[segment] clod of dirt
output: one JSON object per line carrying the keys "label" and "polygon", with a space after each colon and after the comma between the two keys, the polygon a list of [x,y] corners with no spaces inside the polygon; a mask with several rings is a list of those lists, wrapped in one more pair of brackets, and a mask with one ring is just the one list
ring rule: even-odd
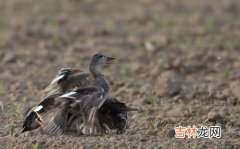
{"label": "clod of dirt", "polygon": [[238,98],[240,97],[240,82],[239,81],[237,82],[232,82],[230,85],[231,91],[234,96]]}
{"label": "clod of dirt", "polygon": [[4,64],[5,63],[15,63],[17,59],[17,58],[16,54],[12,53],[5,53],[5,54],[2,60]]}
{"label": "clod of dirt", "polygon": [[175,137],[175,132],[172,128],[171,130],[167,130],[166,135],[167,133],[167,137],[171,138]]}
{"label": "clod of dirt", "polygon": [[210,80],[216,82],[214,83],[209,83],[208,88],[209,96],[219,98],[217,99],[222,99],[228,97],[230,95],[230,91],[227,83],[224,82],[219,80],[219,78],[218,78],[214,80],[214,78],[209,78]]}
{"label": "clod of dirt", "polygon": [[233,63],[233,67],[238,68],[236,69],[240,68],[240,58],[238,57]]}
{"label": "clod of dirt", "polygon": [[24,133],[24,136],[27,137],[31,137],[35,135],[35,133],[31,131],[28,131]]}
{"label": "clod of dirt", "polygon": [[158,81],[156,85],[156,89],[160,95],[167,95],[172,97],[177,95],[182,94],[187,96],[193,93],[193,87],[191,85],[184,81],[184,79],[174,73],[175,72],[169,71],[165,71],[167,72],[163,72],[159,78],[158,76]]}
{"label": "clod of dirt", "polygon": [[149,130],[147,134],[150,135],[157,136],[158,135],[158,131],[156,130]]}
{"label": "clod of dirt", "polygon": [[224,121],[222,117],[219,113],[215,112],[209,112],[207,116],[207,120],[206,121],[208,122],[221,123],[221,124],[225,122]]}
{"label": "clod of dirt", "polygon": [[234,148],[234,147],[231,142],[226,141],[223,147],[223,148],[228,149]]}
{"label": "clod of dirt", "polygon": [[181,90],[180,80],[172,71],[168,71],[163,73],[162,73],[160,77],[159,76],[157,86],[158,92],[159,94],[164,95],[175,96],[179,94]]}
{"label": "clod of dirt", "polygon": [[147,41],[145,41],[144,44],[146,50],[150,52],[153,52],[155,50],[155,46],[151,43],[153,42]]}
{"label": "clod of dirt", "polygon": [[19,106],[21,114],[21,115],[26,116],[24,115],[28,115],[27,114],[31,109],[33,106],[29,105],[21,105]]}

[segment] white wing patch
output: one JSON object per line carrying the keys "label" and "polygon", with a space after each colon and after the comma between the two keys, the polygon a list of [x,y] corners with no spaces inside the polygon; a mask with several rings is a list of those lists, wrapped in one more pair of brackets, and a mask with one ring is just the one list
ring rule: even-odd
{"label": "white wing patch", "polygon": [[52,84],[58,81],[64,77],[66,75],[61,75],[57,77],[50,83]]}
{"label": "white wing patch", "polygon": [[68,93],[63,95],[58,98],[75,98],[71,96],[77,94],[77,92],[70,92]]}
{"label": "white wing patch", "polygon": [[36,112],[40,111],[43,107],[44,106],[40,105],[38,106],[32,111]]}

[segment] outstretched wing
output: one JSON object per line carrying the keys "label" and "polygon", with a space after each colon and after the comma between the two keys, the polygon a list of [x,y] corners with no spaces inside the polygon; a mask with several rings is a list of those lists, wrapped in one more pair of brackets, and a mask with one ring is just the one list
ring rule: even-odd
{"label": "outstretched wing", "polygon": [[73,109],[77,109],[74,107],[79,107],[77,112],[76,110],[75,113],[79,113],[79,114],[84,116],[85,122],[89,124],[93,123],[95,116],[96,112],[92,112],[92,111],[96,111],[99,107],[104,101],[102,100],[103,95],[103,91],[101,89],[93,87],[87,87],[89,88],[78,89],[62,95],[58,97],[54,98],[48,97],[39,104],[34,110],[37,114],[39,118],[42,122],[42,127],[45,133],[55,134],[64,132],[67,126],[68,117],[69,113]]}
{"label": "outstretched wing", "polygon": [[39,104],[31,109],[26,116],[24,120],[21,132],[30,131],[35,129],[41,126],[42,125],[44,120],[46,121],[46,120],[42,118],[42,114],[45,113],[51,113],[52,110],[60,105],[61,104],[56,102],[55,99],[58,95],[53,95],[43,99]]}
{"label": "outstretched wing", "polygon": [[42,126],[43,130],[45,133],[56,134],[63,133],[67,125],[67,121],[69,108],[69,104],[64,104],[60,106],[47,111],[43,113],[39,112],[36,112],[41,120],[42,122]]}
{"label": "outstretched wing", "polygon": [[68,104],[57,101],[56,99],[58,95],[54,95],[47,97],[40,102],[36,107],[34,107],[32,111],[36,114],[41,123],[43,130],[46,133],[50,133],[52,134],[61,133],[64,131],[64,127],[66,126],[68,110],[69,109]]}
{"label": "outstretched wing", "polygon": [[44,92],[47,96],[55,94],[63,94],[75,88],[76,87],[82,88],[88,86],[91,82],[91,76],[89,73],[83,72],[77,69],[71,68],[63,68],[65,69],[61,69],[58,74],[52,81],[48,87],[44,90]]}

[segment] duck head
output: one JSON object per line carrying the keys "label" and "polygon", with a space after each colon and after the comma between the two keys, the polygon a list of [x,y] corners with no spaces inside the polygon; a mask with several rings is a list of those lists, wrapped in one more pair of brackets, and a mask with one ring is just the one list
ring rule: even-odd
{"label": "duck head", "polygon": [[96,67],[100,67],[107,64],[114,64],[115,62],[115,58],[108,57],[104,55],[100,54],[95,54],[92,58],[90,66],[91,65]]}

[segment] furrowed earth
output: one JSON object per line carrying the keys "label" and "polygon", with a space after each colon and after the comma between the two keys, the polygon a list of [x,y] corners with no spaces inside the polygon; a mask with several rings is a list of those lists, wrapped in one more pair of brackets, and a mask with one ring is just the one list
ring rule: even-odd
{"label": "furrowed earth", "polygon": [[[40,1],[24,0],[11,0],[7,1],[1,0],[0,5],[0,109],[0,149],[17,148],[98,148],[221,148],[227,149],[240,148],[240,49],[239,41],[240,37],[240,21],[239,17],[240,9],[240,0],[200,0],[196,1],[180,0],[141,0],[137,1],[121,0],[117,1],[107,0],[103,1],[91,0],[44,0]],[[35,131],[19,134],[26,111],[42,99],[41,92],[51,81],[62,67],[73,67],[87,72],[91,56],[99,52],[117,59],[117,64],[104,67],[103,72],[112,86],[110,95],[132,107],[139,108],[139,112],[130,112],[127,133],[119,135],[89,136],[68,134],[64,135],[48,135]],[[194,125],[198,127],[203,126],[221,126],[222,132],[222,138],[190,138],[181,139],[175,138],[174,127],[181,126],[185,127]]]}

